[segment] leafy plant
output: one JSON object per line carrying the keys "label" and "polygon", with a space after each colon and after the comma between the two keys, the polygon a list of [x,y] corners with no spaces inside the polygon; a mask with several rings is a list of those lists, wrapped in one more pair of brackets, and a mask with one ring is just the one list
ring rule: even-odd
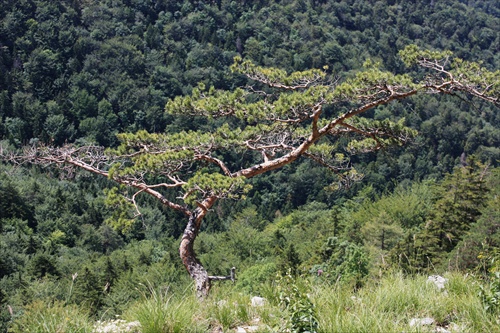
{"label": "leafy plant", "polygon": [[313,267],[312,272],[317,273],[319,270],[324,268],[323,273],[331,282],[339,281],[354,282],[356,286],[360,286],[362,284],[363,280],[368,274],[369,259],[367,254],[363,247],[348,241],[342,241],[336,237],[329,237],[321,250],[321,256],[324,261],[322,265]]}
{"label": "leafy plant", "polygon": [[479,295],[486,311],[495,312],[500,309],[500,271],[492,273],[491,281],[489,285],[480,285]]}
{"label": "leafy plant", "polygon": [[281,307],[286,310],[289,315],[288,324],[291,333],[313,333],[318,332],[319,324],[315,307],[311,300],[304,290],[305,285],[299,285],[290,272],[289,271],[286,275],[278,277],[277,287],[277,291],[279,298]]}

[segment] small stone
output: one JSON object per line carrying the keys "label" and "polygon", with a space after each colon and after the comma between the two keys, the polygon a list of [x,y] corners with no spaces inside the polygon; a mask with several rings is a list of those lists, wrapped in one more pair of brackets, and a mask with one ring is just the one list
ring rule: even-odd
{"label": "small stone", "polygon": [[253,298],[252,296],[251,303],[252,307],[260,307],[265,305],[265,298],[260,297],[256,296],[254,296]]}
{"label": "small stone", "polygon": [[430,282],[434,283],[436,287],[440,290],[444,289],[445,287],[445,283],[449,280],[439,275],[431,275],[433,276],[429,276],[427,281]]}
{"label": "small stone", "polygon": [[465,331],[465,327],[462,326],[452,322],[447,326],[450,332],[455,332],[457,333]]}
{"label": "small stone", "polygon": [[424,317],[426,318],[412,318],[409,323],[410,327],[417,327],[422,326],[431,325],[434,323],[434,319],[429,317]]}
{"label": "small stone", "polygon": [[125,320],[117,319],[118,320],[100,321],[97,322],[94,328],[93,333],[120,333],[127,332],[134,333],[139,332],[140,324],[138,321],[132,322],[126,322]]}
{"label": "small stone", "polygon": [[237,327],[236,332],[237,333],[247,333],[247,332],[244,328],[240,327]]}

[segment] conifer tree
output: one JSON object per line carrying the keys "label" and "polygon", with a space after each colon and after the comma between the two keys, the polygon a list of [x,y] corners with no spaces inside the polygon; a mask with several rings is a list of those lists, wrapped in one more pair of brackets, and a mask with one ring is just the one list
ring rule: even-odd
{"label": "conifer tree", "polygon": [[398,244],[392,252],[393,261],[398,261],[404,270],[419,271],[439,266],[449,253],[455,248],[458,243],[467,233],[480,216],[482,208],[486,206],[488,189],[484,179],[487,173],[487,167],[471,158],[466,165],[456,167],[453,173],[447,175],[437,189],[439,198],[435,204],[433,217],[426,222],[422,230],[415,232],[410,232],[408,237]]}
{"label": "conifer tree", "polygon": [[487,168],[474,160],[470,160],[467,165],[455,168],[453,174],[447,175],[440,187],[441,197],[436,203],[434,220],[428,222],[425,232],[427,241],[436,242],[434,254],[429,253],[429,257],[437,258],[441,257],[445,254],[451,252],[466,233],[477,220],[481,214],[481,209],[485,206],[486,202],[488,189],[485,184],[485,176]]}
{"label": "conifer tree", "polygon": [[[249,189],[247,179],[275,170],[302,158],[311,159],[338,175],[337,187],[348,186],[361,177],[351,166],[348,156],[355,153],[373,152],[387,146],[404,144],[417,135],[415,131],[405,126],[404,119],[397,122],[365,118],[362,114],[378,106],[420,94],[437,94],[470,95],[499,106],[500,86],[498,79],[500,71],[491,72],[477,64],[451,58],[451,52],[423,51],[412,45],[399,52],[406,65],[417,65],[429,72],[426,76],[397,75],[381,69],[381,65],[367,61],[365,69],[343,80],[332,79],[326,71],[317,69],[288,73],[280,69],[260,67],[249,61],[237,57],[231,69],[237,75],[243,75],[253,81],[252,85],[224,92],[201,84],[188,96],[179,96],[168,101],[165,108],[166,112],[175,116],[191,116],[194,121],[203,118],[218,127],[210,131],[206,125],[197,130],[172,133],[149,133],[145,131],[119,134],[120,145],[115,149],[107,149],[103,147],[66,145],[61,147],[39,146],[27,147],[22,156],[6,157],[12,160],[58,166],[71,173],[76,169],[82,169],[108,178],[135,191],[126,199],[119,199],[121,191],[110,191],[111,201],[138,212],[136,199],[139,194],[149,194],[166,206],[184,214],[187,221],[180,245],[180,255],[184,265],[195,282],[198,295],[207,295],[212,279],[194,253],[194,242],[205,216],[219,199],[241,199]],[[118,212],[120,224],[130,225],[130,219]],[[238,162],[227,157],[239,155],[246,157]]]}
{"label": "conifer tree", "polygon": [[91,312],[95,314],[98,309],[103,305],[104,295],[103,291],[106,286],[102,284],[98,277],[92,270],[85,266],[83,273],[78,276],[76,281],[75,288],[75,299],[81,304],[85,304]]}

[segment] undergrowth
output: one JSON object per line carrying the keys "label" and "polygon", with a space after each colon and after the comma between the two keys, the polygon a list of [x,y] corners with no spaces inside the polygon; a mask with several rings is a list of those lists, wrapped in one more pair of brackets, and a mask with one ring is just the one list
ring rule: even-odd
{"label": "undergrowth", "polygon": [[[284,277],[280,280],[275,280],[263,287],[260,295],[252,295],[231,284],[216,285],[210,297],[200,302],[192,292],[174,294],[168,290],[142,286],[143,298],[129,305],[122,318],[130,322],[139,321],[142,333],[209,332],[234,332],[241,326],[259,327],[257,332],[281,332],[285,331],[326,333],[335,332],[366,332],[373,333],[437,331],[441,328],[453,333],[482,332],[500,332],[500,312],[498,308],[485,303],[481,290],[497,290],[472,276],[455,273],[445,274],[447,281],[444,289],[439,289],[424,276],[408,276],[398,273],[392,273],[380,279],[368,281],[362,288],[356,289],[346,284],[330,284],[317,278],[311,279]],[[22,315],[14,319],[9,333],[34,332],[56,332],[83,333],[92,332],[95,321],[84,311],[73,305],[67,306],[62,303],[47,303],[36,301],[26,307]],[[435,321],[428,327],[410,327],[410,321],[415,318],[431,318]],[[259,306],[252,306],[252,296],[262,296],[267,300]]]}

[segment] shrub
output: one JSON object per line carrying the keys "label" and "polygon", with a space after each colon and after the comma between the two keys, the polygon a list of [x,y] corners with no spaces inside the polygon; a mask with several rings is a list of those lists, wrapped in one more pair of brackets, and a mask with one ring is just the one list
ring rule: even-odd
{"label": "shrub", "polygon": [[322,249],[321,256],[325,263],[312,268],[311,273],[317,273],[319,268],[323,270],[323,275],[327,277],[331,282],[342,281],[350,283],[354,283],[356,287],[360,287],[364,278],[368,275],[369,269],[368,271],[369,259],[366,250],[362,247],[351,242],[345,241],[341,241],[336,237],[329,237]]}
{"label": "shrub", "polygon": [[271,262],[272,263],[267,263],[257,264],[247,269],[237,276],[238,279],[236,284],[238,288],[247,292],[252,293],[258,292],[264,283],[270,279],[270,277],[274,277],[276,272],[276,264]]}

